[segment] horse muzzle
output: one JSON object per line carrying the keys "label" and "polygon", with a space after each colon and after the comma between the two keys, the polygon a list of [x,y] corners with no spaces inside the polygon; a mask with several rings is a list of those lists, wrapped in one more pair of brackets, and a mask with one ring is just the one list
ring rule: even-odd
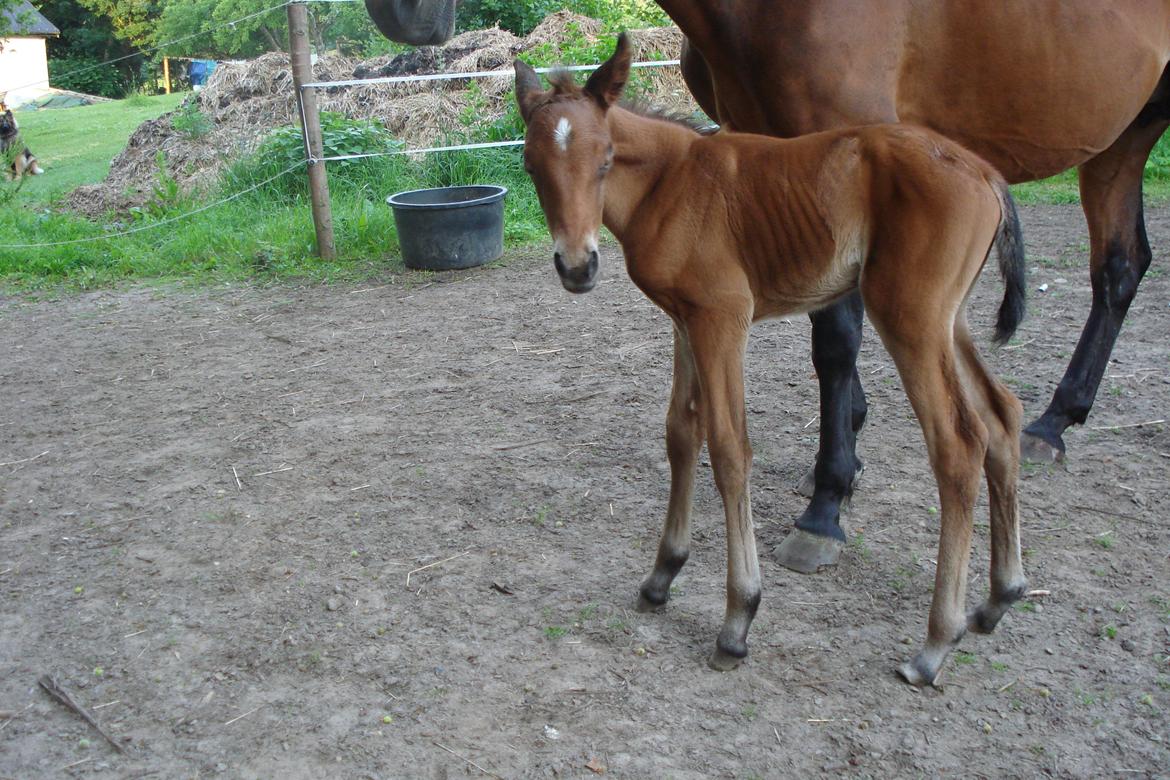
{"label": "horse muzzle", "polygon": [[578,294],[588,292],[595,287],[599,268],[599,252],[595,250],[589,250],[576,262],[571,265],[565,261],[565,256],[560,252],[554,253],[554,265],[565,289],[570,292]]}

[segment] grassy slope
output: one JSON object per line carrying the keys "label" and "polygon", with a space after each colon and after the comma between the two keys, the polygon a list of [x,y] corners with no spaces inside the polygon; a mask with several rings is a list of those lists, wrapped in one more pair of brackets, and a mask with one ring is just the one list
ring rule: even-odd
{"label": "grassy slope", "polygon": [[111,159],[123,149],[130,134],[144,121],[155,118],[181,104],[186,92],[168,95],[144,97],[80,107],[17,112],[16,117],[26,143],[42,162],[46,175],[29,179],[21,189],[17,202],[36,204],[48,202],[82,184],[98,182],[106,176]]}

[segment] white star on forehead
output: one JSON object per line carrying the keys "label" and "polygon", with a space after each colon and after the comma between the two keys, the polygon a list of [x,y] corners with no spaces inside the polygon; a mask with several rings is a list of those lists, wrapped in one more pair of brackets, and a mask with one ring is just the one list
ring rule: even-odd
{"label": "white star on forehead", "polygon": [[554,131],[554,139],[562,151],[567,151],[572,131],[571,125],[569,121],[566,117],[561,117],[558,121]]}

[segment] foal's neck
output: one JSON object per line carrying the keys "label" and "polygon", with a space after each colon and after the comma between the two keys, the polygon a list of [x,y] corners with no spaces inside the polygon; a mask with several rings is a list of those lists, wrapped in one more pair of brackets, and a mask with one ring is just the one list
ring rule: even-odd
{"label": "foal's neck", "polygon": [[693,130],[666,120],[642,116],[626,109],[616,106],[607,112],[607,120],[614,149],[614,163],[605,185],[603,222],[619,241],[625,242],[625,236],[639,208],[658,185],[666,173],[681,162],[689,153],[690,145],[701,136]]}

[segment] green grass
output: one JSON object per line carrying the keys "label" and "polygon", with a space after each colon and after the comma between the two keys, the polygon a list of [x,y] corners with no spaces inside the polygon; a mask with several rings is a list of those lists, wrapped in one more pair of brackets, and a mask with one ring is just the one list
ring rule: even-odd
{"label": "green grass", "polygon": [[24,140],[42,162],[46,175],[27,179],[16,198],[17,204],[36,205],[44,204],[80,185],[101,181],[108,172],[110,162],[124,147],[131,133],[143,122],[157,117],[177,107],[188,93],[146,97],[136,96],[130,99],[70,108],[14,112]]}
{"label": "green grass", "polygon": [[956,651],[954,655],[954,660],[957,665],[971,665],[975,663],[977,659],[976,654],[960,651]]}
{"label": "green grass", "polygon": [[[1011,189],[1018,202],[1022,204],[1078,204],[1080,200],[1077,171],[1070,170],[1044,180],[1013,185]],[[1144,198],[1148,203],[1163,204],[1170,202],[1170,135],[1163,137],[1154,148],[1146,165],[1143,186]]]}
{"label": "green grass", "polygon": [[[1013,185],[1011,190],[1017,202],[1026,205],[1051,204],[1080,204],[1080,197],[1077,175],[1074,169],[1050,178],[1035,182],[1029,182]],[[1149,204],[1165,204],[1170,202],[1170,171],[1162,171],[1153,168],[1152,164],[1147,169],[1143,187],[1144,200]]]}
{"label": "green grass", "polygon": [[1051,178],[1039,181],[1016,184],[1011,187],[1011,191],[1018,204],[1027,205],[1050,204],[1078,204],[1080,200],[1076,171],[1068,171]]}
{"label": "green grass", "polygon": [[[385,157],[353,164],[331,164],[329,172],[337,261],[327,263],[317,258],[305,173],[300,168],[232,202],[162,226],[111,239],[31,249],[10,245],[64,242],[142,228],[184,215],[206,204],[247,189],[291,167],[286,146],[294,145],[292,161],[299,159],[299,137],[280,136],[275,145],[232,165],[219,188],[200,201],[182,195],[171,178],[158,171],[149,203],[128,215],[110,215],[94,223],[49,207],[53,199],[77,184],[99,181],[137,123],[180,102],[173,96],[165,100],[136,98],[116,103],[43,113],[28,140],[46,161],[49,174],[25,180],[0,212],[0,285],[25,290],[63,286],[83,289],[113,284],[124,279],[180,279],[198,282],[261,277],[274,278],[302,277],[324,281],[365,278],[385,270],[402,268],[392,213],[384,197],[399,190],[467,183],[500,183],[511,190],[505,205],[505,239],[511,246],[531,242],[546,235],[542,216],[518,149],[436,154],[414,163],[402,157]],[[57,157],[68,144],[49,137],[73,138],[80,151],[67,162]],[[85,145],[78,140],[89,132],[103,140]],[[338,143],[350,143],[344,127],[337,128]],[[119,109],[134,118],[119,118]]]}
{"label": "green grass", "polygon": [[[419,163],[395,156],[347,165],[330,164],[329,175],[338,261],[326,263],[315,257],[315,244],[305,175],[300,169],[230,203],[150,229],[257,183],[287,168],[299,153],[296,135],[283,134],[285,147],[235,163],[219,187],[199,201],[180,194],[174,182],[160,173],[153,184],[154,198],[137,212],[89,221],[61,211],[53,205],[74,186],[103,180],[111,161],[140,123],[178,108],[186,94],[153,97],[137,96],[100,105],[17,114],[26,140],[42,161],[48,175],[26,179],[19,189],[0,181],[0,287],[21,291],[107,286],[128,279],[182,280],[198,283],[251,278],[272,279],[299,277],[322,281],[357,280],[402,267],[392,213],[383,201],[388,194],[405,189],[472,183],[499,183],[511,190],[505,205],[505,242],[512,247],[548,239],[542,215],[518,149],[431,154]],[[477,125],[478,104],[474,93],[462,125],[442,142],[512,139],[523,133],[515,111],[488,127]],[[1075,203],[1078,199],[1075,171],[1013,188],[1022,203]],[[1170,143],[1163,141],[1155,148],[1146,172],[1147,201],[1170,201]],[[379,134],[378,128],[357,130],[342,123],[335,126],[337,143],[362,146]],[[133,234],[77,244],[29,249],[13,245],[59,242],[113,234],[137,227],[150,228]],[[863,559],[870,553],[859,535],[856,550]],[[180,117],[196,131],[198,116]]]}

